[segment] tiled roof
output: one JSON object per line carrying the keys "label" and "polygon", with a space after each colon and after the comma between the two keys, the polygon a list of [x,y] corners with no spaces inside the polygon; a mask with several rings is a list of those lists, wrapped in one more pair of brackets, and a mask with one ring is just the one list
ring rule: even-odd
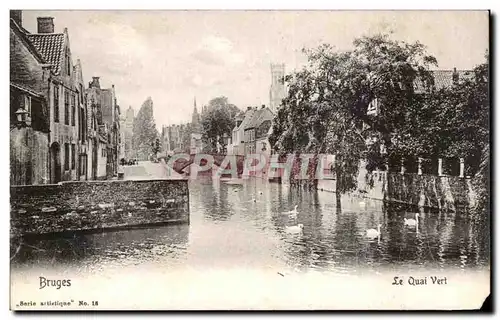
{"label": "tiled roof", "polygon": [[264,121],[273,119],[273,115],[269,108],[263,108],[256,110],[256,111],[251,119],[245,127],[245,129],[255,128],[261,125]]}
{"label": "tiled roof", "polygon": [[34,46],[44,59],[46,61],[53,66],[55,75],[58,75],[61,70],[62,61],[64,57],[64,45],[65,35],[62,33],[53,33],[49,34],[27,34],[28,39],[31,41]]}
{"label": "tiled roof", "polygon": [[244,114],[243,120],[240,125],[240,126],[234,128],[233,131],[236,131],[242,128],[246,130],[247,122],[248,124],[251,120],[253,116],[256,111],[254,108],[250,108],[252,109],[247,109]]}
{"label": "tiled roof", "polygon": [[[435,70],[431,72],[434,78],[435,89],[439,90],[445,88],[451,87],[453,84],[453,76],[454,70]],[[473,72],[468,70],[457,70],[458,75],[460,80],[473,77]],[[425,90],[422,80],[417,78],[414,84],[415,88],[415,92],[422,92]]]}
{"label": "tiled roof", "polygon": [[16,23],[12,18],[10,21],[10,25],[11,29],[17,31],[18,36],[19,36],[33,56],[42,63],[47,63],[44,59],[40,54],[31,41],[27,38],[28,32],[28,31],[23,28]]}

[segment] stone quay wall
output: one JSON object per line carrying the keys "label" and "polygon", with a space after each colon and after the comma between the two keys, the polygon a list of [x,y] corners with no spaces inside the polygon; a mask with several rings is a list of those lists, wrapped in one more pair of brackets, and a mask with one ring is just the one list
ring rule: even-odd
{"label": "stone quay wall", "polygon": [[180,223],[189,224],[189,193],[187,180],[118,180],[116,181],[75,181],[49,185],[11,186],[10,191],[11,232],[15,235],[22,236],[37,236],[58,233],[93,232]]}
{"label": "stone quay wall", "polygon": [[[377,172],[369,173],[363,172],[358,176],[357,190],[353,191],[352,194],[360,197],[404,204],[412,206],[425,207],[444,210],[456,211],[475,207],[476,203],[476,195],[472,187],[472,182],[470,178],[464,178],[455,176],[419,175],[418,174]],[[336,180],[318,180],[317,188],[322,191],[332,192],[336,192]]]}

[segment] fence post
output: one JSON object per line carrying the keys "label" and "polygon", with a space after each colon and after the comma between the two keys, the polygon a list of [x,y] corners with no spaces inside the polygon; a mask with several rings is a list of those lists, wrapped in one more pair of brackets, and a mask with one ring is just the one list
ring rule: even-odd
{"label": "fence post", "polygon": [[438,176],[442,176],[443,175],[442,166],[443,163],[442,158],[439,158],[438,161]]}
{"label": "fence post", "polygon": [[418,158],[418,175],[422,175],[422,158]]}
{"label": "fence post", "polygon": [[465,167],[464,164],[464,158],[460,158],[460,177],[463,178],[464,176]]}
{"label": "fence post", "polygon": [[401,172],[399,173],[404,174],[405,172],[404,161],[403,157],[400,161],[401,163]]}

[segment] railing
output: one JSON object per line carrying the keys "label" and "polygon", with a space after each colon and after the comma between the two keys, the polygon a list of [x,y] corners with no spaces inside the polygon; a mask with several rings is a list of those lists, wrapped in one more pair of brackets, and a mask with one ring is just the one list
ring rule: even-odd
{"label": "railing", "polygon": [[400,158],[398,159],[391,159],[388,164],[388,172],[398,172],[402,174],[409,173],[415,173],[419,175],[428,174],[440,176],[457,176],[461,178],[470,176],[474,171],[472,163],[471,163],[466,171],[466,158],[418,158],[414,159],[410,158]]}

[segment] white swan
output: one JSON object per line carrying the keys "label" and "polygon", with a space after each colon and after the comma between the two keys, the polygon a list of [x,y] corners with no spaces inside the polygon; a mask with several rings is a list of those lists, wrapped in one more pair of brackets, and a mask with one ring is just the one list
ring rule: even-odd
{"label": "white swan", "polygon": [[411,219],[404,218],[404,224],[408,226],[418,226],[419,218],[419,213],[416,213],[415,215],[415,219],[409,218]]}
{"label": "white swan", "polygon": [[303,229],[303,224],[299,224],[295,226],[290,226],[286,227],[286,232],[291,233],[301,233]]}
{"label": "white swan", "polygon": [[366,236],[370,238],[372,238],[379,237],[381,232],[380,229],[382,225],[380,224],[378,224],[377,229],[370,229],[366,230]]}
{"label": "white swan", "polygon": [[365,201],[360,201],[359,204],[361,207],[367,206],[366,205]]}

